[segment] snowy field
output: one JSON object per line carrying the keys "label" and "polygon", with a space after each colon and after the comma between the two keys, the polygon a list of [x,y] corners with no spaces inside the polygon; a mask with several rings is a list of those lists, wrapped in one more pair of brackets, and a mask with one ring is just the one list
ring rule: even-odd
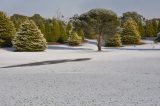
{"label": "snowy field", "polygon": [[94,41],[89,41],[89,43],[83,45],[78,47],[70,47],[63,45],[59,45],[51,46],[44,52],[13,52],[11,48],[1,49],[0,50],[0,106],[160,106],[160,44],[155,44],[151,41],[144,41],[148,44],[136,46],[130,46],[119,48],[103,48],[103,52],[96,52],[97,48]]}

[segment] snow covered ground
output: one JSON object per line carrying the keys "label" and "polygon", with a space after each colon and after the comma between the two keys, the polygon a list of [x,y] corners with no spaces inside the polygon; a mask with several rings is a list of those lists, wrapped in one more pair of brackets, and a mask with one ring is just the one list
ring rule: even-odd
{"label": "snow covered ground", "polygon": [[[151,41],[143,41],[147,44],[136,46],[128,46],[120,48],[103,48],[103,52],[97,52],[96,42],[91,40],[88,43],[78,47],[70,47],[63,45],[59,45],[51,46],[44,52],[13,52],[11,48],[1,49],[0,50],[0,106],[160,106],[160,44],[155,44]],[[66,61],[63,63],[54,64],[55,61],[64,60],[86,59],[86,58],[90,60],[78,61]],[[37,62],[42,62],[43,64],[39,65],[34,63],[34,66],[25,66],[21,67],[16,65],[30,64]],[[14,66],[16,67],[4,68],[1,67]]]}

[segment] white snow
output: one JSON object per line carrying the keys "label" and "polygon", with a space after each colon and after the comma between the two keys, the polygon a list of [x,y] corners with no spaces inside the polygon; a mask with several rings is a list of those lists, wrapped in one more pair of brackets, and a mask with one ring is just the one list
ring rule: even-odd
{"label": "white snow", "polygon": [[0,106],[160,106],[160,44],[155,44],[151,41],[143,41],[147,44],[136,46],[127,46],[120,48],[107,48],[103,47],[103,52],[97,52],[96,42],[89,39],[89,43],[83,45],[78,47],[69,47],[65,45],[59,45],[51,46],[44,52],[13,52],[11,48],[5,49],[0,49],[0,67],[24,64],[35,62],[40,62],[52,60],[72,59],[85,58],[91,58],[91,60],[85,61],[69,62],[56,64],[33,66],[6,68],[0,68]]}

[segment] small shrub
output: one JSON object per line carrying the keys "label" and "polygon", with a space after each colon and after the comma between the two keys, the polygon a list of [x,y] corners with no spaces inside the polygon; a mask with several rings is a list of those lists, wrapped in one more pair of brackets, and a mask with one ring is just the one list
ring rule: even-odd
{"label": "small shrub", "polygon": [[82,40],[82,38],[78,36],[76,32],[72,32],[69,38],[69,42],[68,40],[69,45],[74,46],[76,46],[80,44]]}
{"label": "small shrub", "polygon": [[105,46],[108,47],[121,47],[122,46],[121,39],[121,38],[119,34],[115,34],[115,35],[107,40],[106,39]]}
{"label": "small shrub", "polygon": [[126,35],[122,37],[122,40],[123,44],[139,44],[141,42],[139,40],[140,38],[136,36]]}
{"label": "small shrub", "polygon": [[80,36],[84,42],[84,39],[85,41],[84,34],[83,30],[79,30],[81,31],[78,31],[78,36]]}

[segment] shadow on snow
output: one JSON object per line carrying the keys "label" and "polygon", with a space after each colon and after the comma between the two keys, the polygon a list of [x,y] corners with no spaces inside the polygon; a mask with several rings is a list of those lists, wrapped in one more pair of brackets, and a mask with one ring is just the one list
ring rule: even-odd
{"label": "shadow on snow", "polygon": [[50,46],[49,44],[48,49],[59,50],[92,50],[94,49],[85,48],[81,48],[77,47],[79,48],[70,46],[66,47],[54,46]]}
{"label": "shadow on snow", "polygon": [[15,65],[2,67],[0,68],[9,68],[20,67],[33,66],[45,65],[56,64],[61,63],[72,62],[85,61],[92,59],[90,58],[80,58],[76,59],[70,59],[56,60],[44,61],[40,62],[36,62],[24,64]]}

